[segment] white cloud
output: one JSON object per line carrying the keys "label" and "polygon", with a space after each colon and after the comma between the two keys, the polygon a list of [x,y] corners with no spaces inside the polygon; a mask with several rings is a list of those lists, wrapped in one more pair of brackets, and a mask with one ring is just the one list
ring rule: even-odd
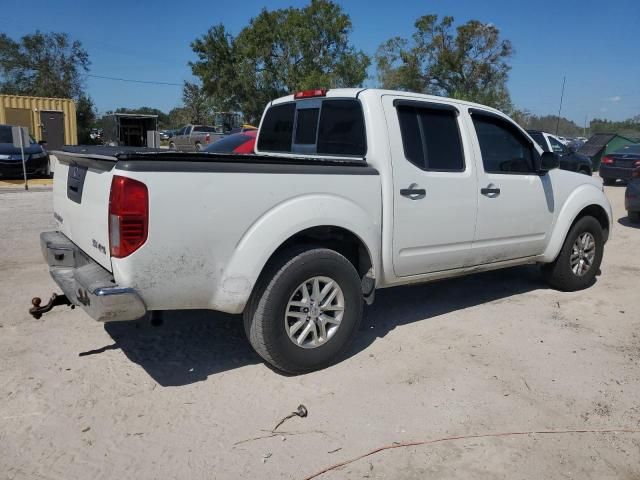
{"label": "white cloud", "polygon": [[622,97],[620,96],[615,96],[608,98],[609,101],[614,103],[619,102],[621,101]]}

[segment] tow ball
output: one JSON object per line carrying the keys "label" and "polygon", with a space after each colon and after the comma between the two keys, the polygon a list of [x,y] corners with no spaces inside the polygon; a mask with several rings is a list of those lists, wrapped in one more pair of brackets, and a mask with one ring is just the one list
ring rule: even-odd
{"label": "tow ball", "polygon": [[33,306],[29,309],[29,313],[36,319],[40,319],[44,313],[47,313],[55,307],[61,305],[66,305],[71,307],[73,310],[75,307],[67,297],[67,296],[63,294],[59,295],[54,293],[47,304],[41,307],[42,300],[38,297],[34,297],[31,302]]}

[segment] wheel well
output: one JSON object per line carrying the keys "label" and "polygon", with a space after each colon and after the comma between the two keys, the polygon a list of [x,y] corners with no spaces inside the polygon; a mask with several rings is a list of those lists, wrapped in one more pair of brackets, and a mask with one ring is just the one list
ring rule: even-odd
{"label": "wheel well", "polygon": [[603,234],[606,243],[609,235],[610,226],[608,216],[604,208],[597,204],[593,204],[586,207],[577,215],[572,224],[572,226],[580,219],[586,216],[591,216],[597,219],[603,230]]}
{"label": "wheel well", "polygon": [[270,258],[269,262],[278,256],[283,251],[293,248],[307,245],[310,247],[322,247],[331,249],[336,251],[349,260],[354,266],[362,279],[372,267],[372,260],[367,248],[361,239],[349,230],[340,227],[332,226],[317,226],[299,232],[288,239],[274,252]]}

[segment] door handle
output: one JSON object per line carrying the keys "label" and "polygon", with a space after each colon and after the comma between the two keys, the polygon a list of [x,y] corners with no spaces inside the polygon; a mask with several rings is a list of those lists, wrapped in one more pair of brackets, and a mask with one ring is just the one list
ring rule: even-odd
{"label": "door handle", "polygon": [[400,194],[405,197],[415,200],[424,198],[426,195],[426,190],[422,188],[418,188],[418,186],[416,183],[412,183],[409,187],[400,190]]}
{"label": "door handle", "polygon": [[487,187],[481,188],[480,193],[490,198],[494,198],[498,196],[500,193],[500,188],[496,187],[495,185],[491,183]]}

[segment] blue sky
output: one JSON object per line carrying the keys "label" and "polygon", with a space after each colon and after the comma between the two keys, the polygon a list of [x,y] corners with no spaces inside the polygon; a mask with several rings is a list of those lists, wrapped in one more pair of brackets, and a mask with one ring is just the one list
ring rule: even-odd
{"label": "blue sky", "polygon": [[[563,0],[518,1],[438,0],[426,1],[350,0],[339,2],[351,17],[353,25],[352,42],[369,54],[373,54],[381,42],[393,36],[411,36],[416,17],[429,13],[454,16],[458,24],[474,18],[495,24],[515,48],[509,85],[514,104],[538,114],[557,113],[563,74],[567,76],[563,114],[581,125],[585,118],[625,119],[640,113],[640,0],[585,1]],[[234,35],[266,5],[271,9],[304,5],[306,1],[264,0],[189,2],[103,0],[99,2],[60,0],[3,0],[0,15],[2,31],[15,38],[38,29],[45,31],[65,31],[83,42],[91,57],[91,74],[179,84],[192,78],[187,62],[194,59],[189,43],[216,23],[224,23]],[[118,107],[151,106],[167,110],[180,104],[180,86],[139,84],[87,77],[87,89],[101,112]],[[368,84],[375,84],[375,71],[372,67]]]}

